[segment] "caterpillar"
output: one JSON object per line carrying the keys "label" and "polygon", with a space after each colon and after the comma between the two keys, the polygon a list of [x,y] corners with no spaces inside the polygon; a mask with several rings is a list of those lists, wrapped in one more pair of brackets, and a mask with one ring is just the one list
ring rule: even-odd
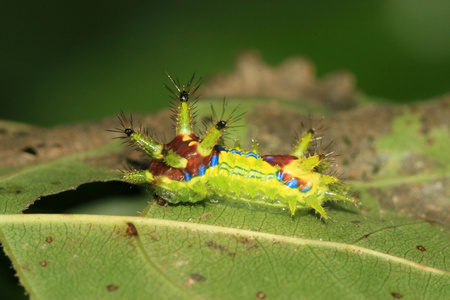
{"label": "caterpillar", "polygon": [[194,133],[194,120],[192,106],[197,100],[194,95],[200,85],[200,80],[194,83],[195,72],[188,83],[182,85],[167,74],[175,89],[165,86],[174,97],[174,115],[176,134],[173,140],[166,144],[157,143],[140,127],[134,130],[132,121],[127,118],[123,112],[118,117],[122,127],[112,131],[119,132],[152,159],[147,170],[137,170],[123,174],[123,180],[146,184],[152,187],[157,198],[169,203],[195,203],[209,199],[212,202],[229,202],[259,210],[270,209],[289,210],[293,217],[297,209],[313,209],[327,220],[327,215],[322,205],[326,201],[332,200],[358,203],[350,194],[349,188],[333,176],[324,174],[331,162],[327,161],[328,154],[322,153],[309,154],[308,150],[316,132],[311,128],[302,136],[289,154],[283,155],[261,155],[258,151],[258,144],[254,141],[250,151],[243,150],[237,141],[233,148],[227,148],[223,142],[223,136],[242,115],[234,116],[234,111],[225,118],[225,102],[220,118],[212,108],[213,124],[201,138]]}

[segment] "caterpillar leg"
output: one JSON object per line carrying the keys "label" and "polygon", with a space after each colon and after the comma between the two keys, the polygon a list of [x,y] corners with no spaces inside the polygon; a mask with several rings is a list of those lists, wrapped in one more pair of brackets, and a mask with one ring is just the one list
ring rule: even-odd
{"label": "caterpillar leg", "polygon": [[293,217],[298,206],[302,208],[311,208],[313,209],[321,215],[324,219],[328,218],[326,213],[324,209],[321,204],[320,200],[318,198],[315,194],[311,194],[303,198],[299,198],[299,197],[298,193],[297,195],[293,195],[288,198],[287,200],[289,207],[289,208]]}
{"label": "caterpillar leg", "polygon": [[324,209],[319,201],[318,197],[314,194],[312,194],[304,198],[305,205],[312,208],[316,211],[325,219],[327,219],[328,218],[326,213]]}
{"label": "caterpillar leg", "polygon": [[291,197],[288,201],[290,212],[291,210],[291,216],[294,216],[295,214],[295,213],[297,206],[297,201],[296,197]]}
{"label": "caterpillar leg", "polygon": [[153,183],[156,195],[168,202],[173,203],[187,202],[191,203],[195,203],[204,200],[207,196],[206,183],[203,178],[200,177],[194,178],[188,182],[184,181],[182,182],[162,177],[158,177]]}
{"label": "caterpillar leg", "polygon": [[123,176],[124,179],[136,182],[137,183],[150,183],[154,180],[154,176],[147,170],[141,170],[143,171],[138,171],[127,173]]}
{"label": "caterpillar leg", "polygon": [[189,181],[190,182],[172,180],[164,176],[154,176],[149,170],[145,170],[141,171],[137,171],[124,174],[124,179],[138,183],[143,183],[152,184],[158,203],[163,203],[164,200],[171,203],[188,202],[195,203],[203,200],[207,197],[206,183],[204,179],[200,177],[195,178]]}

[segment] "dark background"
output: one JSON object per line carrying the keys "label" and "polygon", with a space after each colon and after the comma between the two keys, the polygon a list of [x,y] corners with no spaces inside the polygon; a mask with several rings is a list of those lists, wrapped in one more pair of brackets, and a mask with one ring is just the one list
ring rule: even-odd
{"label": "dark background", "polygon": [[1,102],[0,119],[16,120],[41,125],[50,125],[109,117],[121,110],[150,112],[167,106],[167,92],[163,87],[166,71],[185,81],[193,71],[206,76],[231,70],[237,53],[246,49],[258,49],[269,64],[276,65],[289,56],[302,55],[315,63],[319,77],[342,68],[356,74],[358,88],[372,96],[397,101],[406,101],[428,99],[449,91],[450,67],[450,1],[400,1],[296,1],[296,5],[288,1],[211,1],[92,1],[82,0],[74,2],[49,0],[45,1],[3,1],[0,5],[0,92]]}

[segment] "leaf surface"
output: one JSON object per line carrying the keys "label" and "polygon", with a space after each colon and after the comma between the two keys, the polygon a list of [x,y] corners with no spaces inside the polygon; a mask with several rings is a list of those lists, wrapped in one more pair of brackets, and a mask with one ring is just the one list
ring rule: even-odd
{"label": "leaf surface", "polygon": [[[449,235],[438,226],[424,222],[408,224],[386,223],[393,229],[380,231],[360,243],[347,243],[343,240],[353,240],[355,236],[351,235],[335,239],[330,226],[315,222],[316,231],[305,235],[294,222],[281,231],[294,230],[298,233],[293,235],[270,233],[280,224],[273,224],[272,230],[254,230],[197,223],[137,217],[92,216],[78,215],[11,215],[0,218],[1,237],[6,251],[10,256],[23,284],[34,299],[69,298],[99,299],[109,297],[117,299],[130,298],[142,298],[146,295],[164,299],[218,298],[225,299],[268,297],[280,299],[297,298],[334,298],[359,299],[363,298],[388,299],[394,294],[409,298],[446,298],[450,296],[450,274],[444,258],[448,255]],[[424,249],[417,249],[418,241]],[[309,238],[322,235],[323,239]]]}

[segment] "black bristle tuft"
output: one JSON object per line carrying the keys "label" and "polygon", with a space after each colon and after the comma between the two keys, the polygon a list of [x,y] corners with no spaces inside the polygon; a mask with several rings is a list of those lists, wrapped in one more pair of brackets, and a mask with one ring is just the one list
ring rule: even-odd
{"label": "black bristle tuft", "polygon": [[[177,77],[176,81],[166,72],[167,75],[174,86],[176,90],[175,92],[172,88],[165,84],[164,85],[169,92],[173,95],[172,99],[182,102],[189,102],[198,89],[200,87],[202,78],[201,77],[196,81],[198,82],[193,83],[195,75],[195,71],[188,83],[185,85],[180,84],[180,82]],[[199,96],[196,96],[193,100],[197,100]]]}

